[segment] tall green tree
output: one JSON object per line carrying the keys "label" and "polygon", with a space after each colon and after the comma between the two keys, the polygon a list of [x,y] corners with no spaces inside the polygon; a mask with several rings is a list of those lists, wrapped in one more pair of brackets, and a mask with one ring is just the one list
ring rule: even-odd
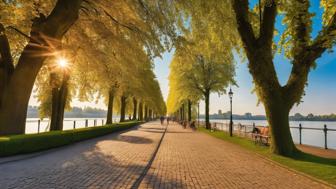
{"label": "tall green tree", "polygon": [[[336,1],[321,0],[320,3],[324,10],[323,15],[323,25],[321,30],[316,37],[312,38],[312,19],[314,15],[310,10],[310,0],[295,0],[291,1],[279,0],[260,0],[260,5],[255,1],[244,0],[222,1],[209,0],[209,1],[196,0],[187,2],[181,1],[177,3],[177,7],[185,14],[180,14],[192,21],[189,27],[183,20],[180,25],[184,33],[199,33],[199,31],[207,31],[208,38],[220,45],[226,45],[229,52],[235,50],[240,54],[247,57],[249,71],[252,75],[256,93],[260,101],[264,105],[267,118],[271,132],[271,148],[274,153],[285,155],[290,155],[296,151],[290,132],[288,116],[290,111],[294,105],[300,102],[303,95],[309,72],[316,66],[315,61],[324,53],[331,49],[335,45],[336,31]],[[274,54],[279,51],[284,53],[287,58],[291,61],[292,67],[292,71],[286,84],[281,85],[277,77],[274,65]],[[276,20],[282,20],[285,30],[283,31],[277,31],[275,27]],[[275,34],[279,34],[281,39],[277,45],[274,36]],[[205,27],[194,27],[200,25]]]}
{"label": "tall green tree", "polygon": [[[63,36],[78,18],[78,14],[82,1],[80,0],[69,1],[65,0],[58,0],[47,16],[41,12],[31,16],[33,17],[32,22],[28,22],[31,26],[29,31],[30,35],[25,35],[28,40],[17,61],[15,66],[7,38],[4,32],[4,28],[11,24],[0,20],[1,26],[1,42],[0,46],[1,50],[1,57],[7,57],[1,60],[1,70],[0,79],[1,83],[0,96],[0,135],[24,133],[28,102],[34,85],[35,79],[45,60],[49,54],[55,52],[59,47]],[[14,2],[1,1],[2,10],[7,10],[14,7],[18,9],[20,6],[13,5]],[[30,8],[30,12],[33,12]]]}
{"label": "tall green tree", "polygon": [[[316,66],[315,62],[322,54],[335,45],[336,39],[336,1],[320,1],[325,10],[323,14],[323,28],[315,38],[311,37],[313,14],[309,11],[310,5],[310,1],[306,0],[284,1],[278,0],[266,1],[262,1],[261,8],[260,23],[256,22],[251,19],[253,10],[249,6],[249,0],[234,0],[232,6],[236,20],[236,27],[238,31],[247,57],[249,61],[248,67],[253,79],[258,97],[264,105],[269,125],[271,129],[271,144],[273,152],[282,155],[291,155],[296,149],[291,136],[289,126],[289,112],[296,103],[300,103],[302,97],[304,93],[304,89],[308,81],[308,75],[312,68]],[[285,31],[281,33],[282,39],[280,43],[284,48],[286,56],[291,60],[292,70],[286,85],[281,85],[278,80],[274,65],[274,43],[275,23],[279,12],[283,17],[283,22],[286,27]]]}

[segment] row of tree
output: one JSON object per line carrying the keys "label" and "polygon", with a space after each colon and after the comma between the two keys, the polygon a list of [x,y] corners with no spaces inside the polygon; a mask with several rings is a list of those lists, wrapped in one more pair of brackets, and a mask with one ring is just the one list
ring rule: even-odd
{"label": "row of tree", "polygon": [[[233,83],[232,52],[248,60],[248,68],[254,83],[256,93],[260,102],[264,104],[267,120],[270,126],[271,148],[274,153],[285,155],[291,155],[297,151],[291,136],[289,126],[289,112],[294,105],[300,103],[306,86],[309,72],[316,66],[316,60],[336,44],[336,1],[320,0],[320,6],[324,9],[321,30],[316,37],[312,38],[312,19],[314,15],[310,11],[310,0],[262,0],[258,3],[247,0],[221,1],[211,1],[195,0],[191,2],[179,1],[177,6],[183,13],[180,23],[181,31],[186,42],[176,48],[175,56],[171,66],[170,81],[170,92],[168,102],[168,112],[174,113],[183,109],[186,99],[197,101],[201,99],[205,100],[205,104],[209,104],[208,92],[223,92],[227,83]],[[282,53],[291,61],[292,69],[286,85],[281,85],[278,79],[274,64],[274,55],[278,52]],[[275,22],[280,19],[285,30],[278,31],[275,27]],[[208,105],[206,105],[206,118],[208,127]],[[280,40],[276,40],[275,34],[280,36]],[[219,85],[212,88],[213,82]],[[221,74],[223,78],[217,79]],[[226,66],[220,68],[221,64]]]}
{"label": "row of tree", "polygon": [[51,117],[51,130],[61,130],[64,114],[64,109],[70,107],[71,99],[77,96],[82,100],[94,100],[104,96],[108,109],[107,124],[111,123],[113,109],[118,109],[122,121],[126,120],[124,115],[132,113],[134,119],[151,117],[155,114],[165,114],[165,106],[158,83],[153,72],[153,58],[160,55],[164,50],[171,47],[175,32],[173,9],[165,9],[161,7],[170,7],[171,1],[133,0],[111,2],[106,0],[101,1],[81,0],[45,0],[19,1],[0,1],[0,8],[0,58],[0,135],[24,133],[28,103],[34,86],[41,105],[40,110],[41,117]]}

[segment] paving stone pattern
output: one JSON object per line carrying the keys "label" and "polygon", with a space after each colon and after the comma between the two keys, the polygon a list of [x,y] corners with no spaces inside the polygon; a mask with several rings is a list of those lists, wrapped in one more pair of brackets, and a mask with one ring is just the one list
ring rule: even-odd
{"label": "paving stone pattern", "polygon": [[312,188],[319,189],[328,187],[315,182],[308,178],[290,171],[262,158],[261,157],[238,146],[199,132],[194,132],[188,129],[184,129],[178,125],[170,125],[156,157],[148,173],[140,186],[142,188],[207,188],[211,189],[216,188],[280,188],[288,189],[299,188],[305,189]]}

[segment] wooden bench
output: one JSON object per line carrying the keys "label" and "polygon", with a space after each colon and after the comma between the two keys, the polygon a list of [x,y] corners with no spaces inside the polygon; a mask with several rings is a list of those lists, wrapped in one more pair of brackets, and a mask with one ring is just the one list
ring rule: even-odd
{"label": "wooden bench", "polygon": [[256,127],[254,131],[252,133],[252,139],[254,140],[255,144],[259,143],[257,144],[269,145],[269,137],[270,139],[269,132],[269,128],[267,127]]}

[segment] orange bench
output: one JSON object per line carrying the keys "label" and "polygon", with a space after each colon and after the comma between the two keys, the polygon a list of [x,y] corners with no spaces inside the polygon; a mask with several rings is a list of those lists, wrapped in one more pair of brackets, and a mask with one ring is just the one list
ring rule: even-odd
{"label": "orange bench", "polygon": [[269,127],[256,127],[256,128],[252,133],[252,137],[256,145],[258,143],[260,144],[269,145],[269,137],[270,139],[269,132]]}

